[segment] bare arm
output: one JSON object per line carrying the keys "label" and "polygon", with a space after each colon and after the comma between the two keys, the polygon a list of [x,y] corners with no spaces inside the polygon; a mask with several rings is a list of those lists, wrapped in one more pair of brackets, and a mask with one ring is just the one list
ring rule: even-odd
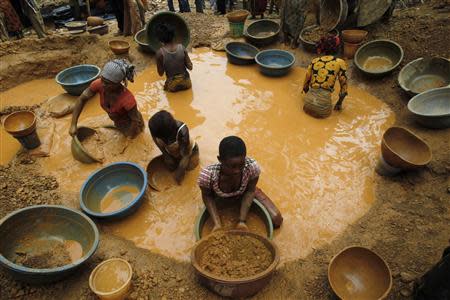
{"label": "bare arm", "polygon": [[201,190],[202,195],[202,199],[206,207],[208,212],[212,218],[214,223],[214,230],[219,228],[223,225],[221,225],[220,217],[218,213],[216,205],[214,201],[214,196],[213,192],[209,189],[205,188],[200,188]]}
{"label": "bare arm", "polygon": [[190,58],[188,53],[186,49],[184,49],[185,57],[185,65],[187,69],[191,70],[193,69],[193,65]]}
{"label": "bare arm", "polygon": [[137,136],[141,130],[141,128],[140,127],[143,121],[142,122],[142,117],[137,109],[137,105],[127,112],[128,115],[131,120],[131,126],[130,130],[131,138],[133,138]]}
{"label": "bare arm", "polygon": [[240,211],[239,223],[245,223],[246,221],[247,215],[254,198],[255,194],[255,191],[256,187],[259,177],[258,177],[248,182],[247,188],[242,198],[241,206]]}
{"label": "bare arm", "polygon": [[181,129],[180,136],[180,153],[182,157],[178,166],[175,172],[175,177],[176,181],[180,184],[184,177],[186,172],[187,167],[189,163],[192,150],[190,147],[190,140],[189,131],[186,125],[185,127]]}
{"label": "bare arm", "polygon": [[157,70],[159,75],[162,76],[164,75],[164,69],[163,56],[161,48],[156,54]]}
{"label": "bare arm", "polygon": [[75,106],[73,110],[72,117],[71,126],[69,132],[70,135],[73,136],[76,134],[77,130],[77,124],[79,116],[80,115],[85,104],[88,100],[95,96],[96,92],[92,91],[88,86],[79,97]]}
{"label": "bare arm", "polygon": [[305,77],[304,83],[303,86],[303,90],[306,94],[309,90],[309,85],[311,80],[312,74],[312,65],[311,63],[308,67]]}

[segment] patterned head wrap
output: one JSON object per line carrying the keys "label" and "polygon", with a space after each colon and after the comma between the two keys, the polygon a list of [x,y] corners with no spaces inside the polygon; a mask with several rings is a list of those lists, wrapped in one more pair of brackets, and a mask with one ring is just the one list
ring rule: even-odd
{"label": "patterned head wrap", "polygon": [[134,83],[135,67],[128,61],[124,59],[114,59],[114,60],[107,62],[103,68],[101,75],[104,78],[114,83],[119,83],[123,82],[126,86],[128,80]]}
{"label": "patterned head wrap", "polygon": [[322,54],[323,53],[327,55],[336,53],[339,49],[340,41],[339,37],[331,35],[329,35],[321,38],[316,44],[316,49],[318,54]]}

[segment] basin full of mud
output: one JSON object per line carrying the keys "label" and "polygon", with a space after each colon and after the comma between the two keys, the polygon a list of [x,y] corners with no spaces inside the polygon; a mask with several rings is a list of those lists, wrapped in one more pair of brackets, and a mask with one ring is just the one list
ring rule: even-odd
{"label": "basin full of mud", "polygon": [[274,255],[263,241],[252,235],[230,234],[226,232],[221,232],[211,235],[201,246],[197,248],[196,255],[197,262],[201,269],[218,277],[225,279],[240,279],[254,276],[267,270],[274,261],[275,257]]}

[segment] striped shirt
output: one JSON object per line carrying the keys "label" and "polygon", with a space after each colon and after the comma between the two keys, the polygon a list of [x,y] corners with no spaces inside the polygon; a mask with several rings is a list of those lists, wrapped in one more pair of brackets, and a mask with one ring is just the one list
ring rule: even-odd
{"label": "striped shirt", "polygon": [[257,162],[253,158],[246,157],[242,177],[241,184],[238,190],[233,192],[227,193],[221,191],[219,185],[219,176],[221,164],[219,163],[211,165],[203,169],[200,174],[197,181],[200,188],[210,189],[218,196],[222,198],[226,198],[238,196],[244,194],[247,188],[248,183],[252,180],[258,178],[260,174],[260,168]]}

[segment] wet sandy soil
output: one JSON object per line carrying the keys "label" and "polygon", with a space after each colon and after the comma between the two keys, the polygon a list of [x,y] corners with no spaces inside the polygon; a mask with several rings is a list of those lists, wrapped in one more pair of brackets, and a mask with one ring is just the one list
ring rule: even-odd
{"label": "wet sandy soil", "polygon": [[[358,87],[367,90],[389,105],[396,115],[396,124],[407,127],[425,139],[433,151],[434,159],[426,169],[408,174],[402,174],[392,179],[374,176],[375,202],[368,212],[360,219],[355,222],[330,243],[315,249],[306,257],[286,264],[277,271],[277,275],[269,286],[256,297],[262,299],[274,299],[280,297],[286,299],[333,299],[332,294],[326,279],[326,270],[329,259],[342,248],[350,244],[358,244],[370,247],[383,256],[391,267],[394,277],[394,287],[389,299],[401,299],[400,290],[409,288],[409,283],[403,281],[399,273],[404,272],[417,276],[428,269],[439,257],[450,236],[447,186],[450,169],[449,156],[448,130],[428,130],[417,126],[407,112],[405,105],[408,99],[395,84],[396,73],[383,79],[375,81],[364,78],[358,73],[350,72],[351,81],[358,81]],[[170,299],[212,299],[216,297],[196,284],[188,264],[176,263],[169,259],[135,247],[130,242],[108,235],[103,235],[99,250],[83,272],[57,284],[41,287],[31,287],[15,282],[0,270],[0,299],[33,297],[42,299],[67,298],[71,299],[94,298],[87,288],[87,280],[90,271],[98,262],[109,257],[122,256],[131,262],[136,269],[132,299],[159,299],[163,297]],[[2,209],[0,216],[20,207],[38,203],[62,203],[73,206],[77,203],[76,194],[62,193],[55,186],[52,180],[35,174],[31,176],[31,170],[36,168],[32,160],[26,157],[21,157],[8,169],[0,169],[2,191],[0,199]],[[311,57],[303,52],[297,52],[298,63],[304,67]],[[413,51],[407,51],[407,55],[424,55],[426,45]],[[445,55],[443,48],[433,48],[438,54]]]}

